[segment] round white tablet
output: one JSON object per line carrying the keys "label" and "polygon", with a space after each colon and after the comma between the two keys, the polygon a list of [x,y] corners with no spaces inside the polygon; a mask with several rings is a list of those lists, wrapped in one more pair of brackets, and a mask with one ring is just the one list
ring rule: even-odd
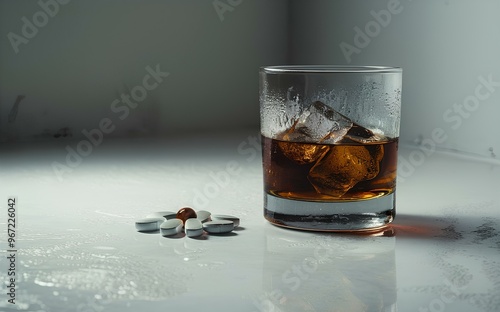
{"label": "round white tablet", "polygon": [[210,220],[211,213],[208,211],[202,210],[200,210],[196,212],[197,216],[197,219],[201,221],[201,222],[205,222]]}
{"label": "round white tablet", "polygon": [[143,232],[149,232],[158,230],[160,226],[165,220],[165,218],[161,217],[155,217],[153,218],[146,218],[138,220],[135,222],[135,226],[138,231]]}
{"label": "round white tablet", "polygon": [[156,211],[158,212],[154,212],[147,216],[148,217],[163,217],[168,220],[171,219],[176,218],[176,212],[168,211]]}
{"label": "round white tablet", "polygon": [[162,236],[170,236],[182,232],[182,229],[183,225],[182,220],[173,218],[175,219],[173,219],[167,220],[162,223],[160,227],[160,231]]}
{"label": "round white tablet", "polygon": [[203,228],[206,232],[214,234],[228,233],[231,232],[234,228],[234,224],[232,221],[224,220],[219,220],[215,221],[211,221],[203,223]]}
{"label": "round white tablet", "polygon": [[191,218],[186,220],[184,227],[185,231],[185,234],[189,237],[195,237],[199,236],[203,234],[203,226],[201,222],[201,221],[196,218]]}
{"label": "round white tablet", "polygon": [[217,214],[216,215],[212,215],[212,220],[224,220],[231,221],[234,223],[234,227],[238,227],[240,223],[240,219],[237,217],[231,215]]}

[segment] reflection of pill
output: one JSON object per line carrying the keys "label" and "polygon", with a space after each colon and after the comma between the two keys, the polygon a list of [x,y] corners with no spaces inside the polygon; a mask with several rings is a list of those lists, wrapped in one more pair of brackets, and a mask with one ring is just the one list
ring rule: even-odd
{"label": "reflection of pill", "polygon": [[201,210],[200,210],[196,212],[197,214],[197,219],[203,222],[209,221],[211,214],[209,211]]}
{"label": "reflection of pill", "polygon": [[174,219],[167,220],[161,224],[160,229],[161,235],[164,236],[170,236],[182,232],[182,227],[183,225],[182,220],[174,218]]}
{"label": "reflection of pill", "polygon": [[176,214],[178,213],[171,211],[156,211],[158,212],[154,212],[147,216],[148,218],[151,217],[163,217],[168,220],[171,219],[176,218]]}
{"label": "reflection of pill", "polygon": [[203,228],[206,232],[215,234],[220,233],[227,233],[231,232],[234,228],[234,224],[232,221],[224,220],[218,220],[216,221],[211,221],[203,223]]}
{"label": "reflection of pill", "polygon": [[186,220],[184,228],[185,228],[185,234],[189,237],[195,237],[199,236],[203,234],[203,228],[202,224],[200,220],[193,218],[189,218],[191,219]]}
{"label": "reflection of pill", "polygon": [[217,214],[216,215],[212,215],[212,220],[226,220],[231,221],[234,223],[234,227],[238,227],[240,223],[240,219],[237,217],[231,215]]}
{"label": "reflection of pill", "polygon": [[152,218],[146,218],[138,220],[135,222],[135,226],[138,231],[145,232],[155,231],[159,229],[161,223],[162,224],[165,220],[165,218],[161,217],[156,217]]}

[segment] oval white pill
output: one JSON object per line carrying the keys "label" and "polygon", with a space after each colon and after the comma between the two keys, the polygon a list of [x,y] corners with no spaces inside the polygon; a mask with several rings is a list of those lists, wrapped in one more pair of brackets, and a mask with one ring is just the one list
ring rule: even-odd
{"label": "oval white pill", "polygon": [[160,231],[162,236],[169,236],[174,235],[181,232],[182,231],[182,227],[183,225],[182,220],[173,218],[175,219],[173,219],[167,220],[162,223],[160,227]]}
{"label": "oval white pill", "polygon": [[158,212],[154,212],[147,216],[148,218],[151,217],[163,217],[168,220],[171,219],[176,218],[176,212],[168,211],[156,211]]}
{"label": "oval white pill", "polygon": [[218,220],[216,221],[211,221],[203,223],[203,229],[209,233],[218,234],[223,233],[227,233],[231,232],[234,228],[234,224],[232,221],[226,220]]}
{"label": "oval white pill", "polygon": [[135,226],[138,231],[145,232],[155,231],[159,229],[161,223],[165,222],[165,218],[161,217],[155,217],[153,218],[146,218],[138,220],[135,222]]}
{"label": "oval white pill", "polygon": [[197,214],[197,219],[203,222],[209,221],[211,214],[209,211],[201,210],[200,210],[196,212]]}
{"label": "oval white pill", "polygon": [[185,234],[189,237],[195,237],[199,236],[203,234],[203,226],[201,222],[201,221],[196,218],[189,218],[191,219],[187,219],[184,226],[185,230]]}
{"label": "oval white pill", "polygon": [[238,227],[240,223],[240,219],[237,217],[231,215],[217,214],[216,215],[212,215],[212,220],[226,220],[231,221],[234,223],[234,227]]}

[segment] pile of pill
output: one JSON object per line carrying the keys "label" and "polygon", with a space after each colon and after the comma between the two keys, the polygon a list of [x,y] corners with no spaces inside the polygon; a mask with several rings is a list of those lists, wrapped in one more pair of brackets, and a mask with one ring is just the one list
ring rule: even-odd
{"label": "pile of pill", "polygon": [[205,232],[212,234],[219,234],[230,233],[235,228],[239,226],[239,218],[229,215],[212,215],[209,211],[201,210],[197,212],[193,209],[189,207],[183,207],[178,212],[166,211],[155,212],[143,219],[138,220],[134,223],[138,232],[153,232],[159,230],[162,236],[166,237],[176,235],[184,231],[185,235],[189,237],[196,237],[200,236]]}

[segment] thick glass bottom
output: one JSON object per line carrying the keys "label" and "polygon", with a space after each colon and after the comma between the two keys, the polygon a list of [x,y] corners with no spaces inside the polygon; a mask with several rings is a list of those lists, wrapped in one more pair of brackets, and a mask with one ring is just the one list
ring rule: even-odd
{"label": "thick glass bottom", "polygon": [[383,196],[366,200],[358,200],[331,202],[319,201],[307,201],[286,199],[269,194],[264,194],[264,217],[272,223],[279,226],[303,230],[320,231],[345,232],[371,232],[383,230],[388,224],[392,222],[395,216],[395,192]]}

